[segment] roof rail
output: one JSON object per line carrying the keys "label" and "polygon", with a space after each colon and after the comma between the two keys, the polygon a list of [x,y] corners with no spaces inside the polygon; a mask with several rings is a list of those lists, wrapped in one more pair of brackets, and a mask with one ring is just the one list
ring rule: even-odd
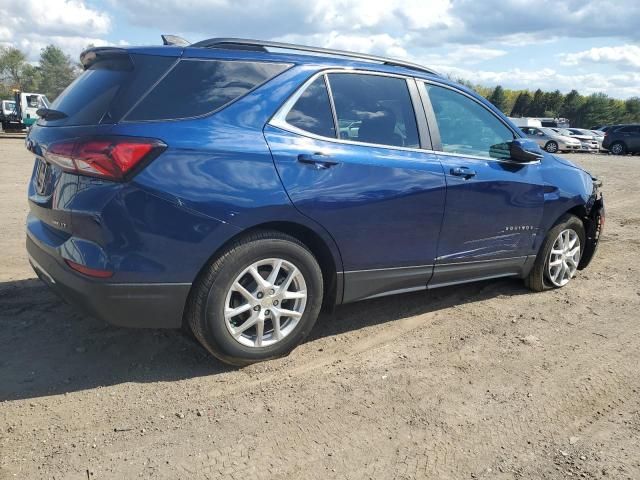
{"label": "roof rail", "polygon": [[389,65],[403,67],[434,75],[441,75],[434,70],[417,64],[401,60],[378,56],[347,51],[308,46],[278,42],[236,38],[212,38],[192,44],[191,47],[202,48],[217,48],[239,50],[260,51],[267,52],[269,48],[273,48],[316,53],[328,55],[346,57]]}

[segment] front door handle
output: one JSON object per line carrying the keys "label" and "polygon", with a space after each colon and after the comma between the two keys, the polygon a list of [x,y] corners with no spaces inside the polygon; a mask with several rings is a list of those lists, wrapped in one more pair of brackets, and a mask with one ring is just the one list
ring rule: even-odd
{"label": "front door handle", "polygon": [[326,169],[336,165],[339,163],[326,154],[320,153],[315,153],[313,154],[300,154],[297,158],[300,163],[313,165],[318,169]]}
{"label": "front door handle", "polygon": [[473,170],[467,167],[453,167],[455,168],[451,168],[450,173],[454,176],[458,176],[466,178],[470,178],[475,176],[476,172]]}

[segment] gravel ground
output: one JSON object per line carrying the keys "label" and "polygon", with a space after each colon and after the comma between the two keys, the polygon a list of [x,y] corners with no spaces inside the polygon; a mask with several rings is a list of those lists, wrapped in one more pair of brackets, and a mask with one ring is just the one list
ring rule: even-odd
{"label": "gravel ground", "polygon": [[23,478],[289,479],[429,478],[446,479],[640,478],[640,198],[640,158],[581,155],[569,156],[604,179],[608,217],[600,250],[592,265],[565,289],[539,294],[529,293],[518,280],[502,280],[373,300],[342,307],[321,317],[310,339],[287,358],[239,369],[226,367],[207,356],[203,349],[178,331],[117,329],[82,315],[50,293],[31,271],[24,252],[25,186],[33,164],[19,139],[0,139],[0,245],[0,439],[0,479]]}

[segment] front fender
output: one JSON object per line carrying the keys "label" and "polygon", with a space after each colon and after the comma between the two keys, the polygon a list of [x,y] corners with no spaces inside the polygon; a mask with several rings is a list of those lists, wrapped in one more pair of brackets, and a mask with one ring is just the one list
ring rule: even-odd
{"label": "front fender", "polygon": [[578,268],[581,270],[587,267],[595,255],[604,226],[605,218],[605,212],[603,196],[600,192],[596,191],[594,200],[588,215],[583,220],[585,227],[586,243]]}

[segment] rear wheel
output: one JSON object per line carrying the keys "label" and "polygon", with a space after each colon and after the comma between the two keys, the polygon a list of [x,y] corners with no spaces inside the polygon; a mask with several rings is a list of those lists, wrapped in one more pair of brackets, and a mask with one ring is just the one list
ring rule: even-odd
{"label": "rear wheel", "polygon": [[189,306],[188,321],[196,337],[214,356],[227,363],[240,366],[286,355],[305,338],[316,321],[322,303],[323,285],[321,270],[312,253],[298,240],[282,233],[266,231],[252,234],[233,244],[211,264],[197,282]]}
{"label": "rear wheel", "polygon": [[626,146],[621,142],[616,142],[611,145],[610,150],[613,154],[618,155],[624,155],[626,152]]}
{"label": "rear wheel", "polygon": [[545,146],[545,150],[550,153],[556,153],[558,150],[558,146],[557,142],[553,141],[549,141]]}
{"label": "rear wheel", "polygon": [[585,243],[585,234],[582,222],[575,215],[565,215],[548,233],[536,258],[533,269],[525,280],[525,284],[534,291],[541,291],[553,288],[565,287],[576,274]]}

